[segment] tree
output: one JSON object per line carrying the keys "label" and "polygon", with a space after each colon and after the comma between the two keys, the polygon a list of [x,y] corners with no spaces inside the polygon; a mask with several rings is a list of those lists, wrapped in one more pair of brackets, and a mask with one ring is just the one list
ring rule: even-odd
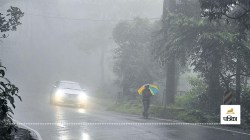
{"label": "tree", "polygon": [[20,18],[25,14],[18,8],[16,7],[12,7],[11,5],[10,9],[7,10],[7,15],[4,16],[1,12],[0,15],[0,31],[2,34],[2,38],[6,38],[8,35],[5,34],[6,32],[11,31],[15,31],[17,27],[17,26],[21,24],[20,22]]}
{"label": "tree", "polygon": [[[14,125],[12,120],[12,116],[14,113],[12,109],[13,108],[15,108],[15,98],[13,97],[18,97],[21,101],[21,97],[16,93],[18,93],[18,89],[15,85],[11,84],[11,83],[8,79],[4,77],[6,68],[2,66],[0,66],[1,70],[0,71],[0,109],[0,139],[7,140],[11,139],[11,134],[12,132],[17,130],[15,125]],[[8,105],[9,103],[11,104],[12,108]]]}
{"label": "tree", "polygon": [[116,83],[119,83],[119,85],[122,89],[123,96],[135,95],[136,90],[142,85],[148,83],[152,83],[154,79],[152,71],[154,68],[152,61],[152,58],[150,53],[151,25],[147,19],[136,18],[132,21],[127,21],[121,22],[117,24],[113,31],[113,37],[115,41],[118,46],[115,50],[115,55],[114,57],[116,61],[114,65],[114,72],[117,76],[118,79]]}
{"label": "tree", "polygon": [[158,35],[157,39],[153,42],[154,46],[156,46],[155,53],[157,59],[161,59],[162,63],[165,65],[166,69],[166,85],[165,90],[166,88],[165,97],[165,106],[168,105],[175,103],[175,98],[177,91],[177,84],[179,73],[178,66],[179,68],[180,63],[176,62],[178,61],[176,57],[178,57],[177,54],[173,53],[167,53],[165,52],[169,52],[176,47],[173,43],[169,43],[177,39],[171,37],[178,35],[171,29],[178,28],[178,27],[173,24],[175,19],[172,15],[181,13],[188,17],[198,17],[196,11],[197,13],[197,8],[195,8],[196,3],[194,2],[196,1],[190,1],[188,2],[184,1],[168,0],[164,0],[163,5],[162,27],[163,28],[159,31],[161,35]]}
{"label": "tree", "polygon": [[[175,54],[168,56],[168,59],[165,59],[166,73],[166,85],[165,92],[166,90],[165,97],[165,107],[167,104],[169,105],[174,103],[175,101],[175,97],[177,90],[176,92],[177,87],[176,76],[176,67]],[[162,19],[163,27],[163,38],[166,39],[167,39],[169,35],[168,26],[169,20],[167,20],[167,12],[174,12],[176,9],[176,1],[174,0],[164,0],[163,5],[163,15]],[[169,48],[170,47],[165,47],[165,50],[168,50]]]}
{"label": "tree", "polygon": [[[239,29],[234,26],[234,23],[228,24],[222,20],[213,21],[209,23],[206,19],[195,16],[188,16],[192,14],[178,12],[174,13],[168,13],[165,15],[167,23],[160,32],[154,43],[156,55],[164,62],[170,59],[171,56],[175,55],[175,61],[180,64],[185,65],[188,61],[194,69],[194,71],[199,72],[205,79],[205,81],[208,85],[207,89],[207,93],[209,98],[209,111],[214,112],[218,112],[219,105],[222,103],[223,87],[228,90],[229,86],[228,83],[237,83],[234,77],[238,73],[241,75],[246,75],[249,62],[249,57],[245,56],[249,53],[247,47],[243,47],[246,41],[242,40],[244,34],[234,33]],[[161,34],[167,33],[167,37]],[[240,67],[240,72],[236,70]],[[230,74],[231,78],[224,78],[229,76]],[[242,46],[240,50],[238,46]],[[236,61],[240,59],[242,61]]]}
{"label": "tree", "polygon": [[237,56],[236,60],[237,64],[235,67],[236,67],[236,75],[235,73],[236,79],[236,103],[240,103],[241,88],[242,72],[242,66],[241,62],[243,58],[242,57],[242,50],[246,50],[246,45],[245,47],[244,42],[246,42],[246,31],[250,29],[250,1],[248,0],[229,0],[225,1],[209,0],[211,1],[204,0],[200,0],[201,7],[203,16],[206,17],[211,20],[224,19],[229,23],[234,24],[237,30],[236,30],[238,34],[236,42],[237,42]]}
{"label": "tree", "polygon": [[225,0],[221,1],[215,0],[199,0],[202,12],[202,16],[207,17],[211,20],[221,19],[225,19],[228,23],[229,22],[235,21],[245,26],[245,28],[249,29],[250,27],[250,23],[249,19],[250,13],[250,0]]}
{"label": "tree", "polygon": [[[206,24],[205,27],[209,29],[210,29],[210,31],[206,31],[200,34],[196,40],[197,40],[197,44],[193,53],[192,51],[191,58],[193,67],[194,65],[194,70],[201,73],[205,78],[205,82],[208,84],[207,93],[208,93],[209,111],[212,112],[218,113],[219,109],[219,107],[222,103],[223,91],[221,83],[221,79],[220,75],[222,71],[226,67],[228,67],[227,63],[223,63],[229,59],[228,57],[231,52],[229,50],[227,45],[233,45],[226,39],[222,40],[221,35],[224,30],[222,26],[212,25]],[[226,73],[230,72],[227,69]]]}
{"label": "tree", "polygon": [[[15,98],[13,97],[18,97],[21,101],[21,97],[17,94],[19,89],[6,78],[4,77],[5,75],[6,68],[2,66],[1,62],[0,65],[0,139],[3,140],[10,140],[12,132],[17,130],[15,125],[12,120],[12,116],[14,113],[12,109],[13,108],[15,108]],[[2,38],[5,38],[9,36],[5,34],[5,33],[9,31],[15,31],[17,26],[21,24],[20,19],[23,15],[23,14],[19,8],[15,7],[9,7],[11,8],[7,10],[7,14],[8,15],[4,16],[0,12],[0,30],[2,34]]]}

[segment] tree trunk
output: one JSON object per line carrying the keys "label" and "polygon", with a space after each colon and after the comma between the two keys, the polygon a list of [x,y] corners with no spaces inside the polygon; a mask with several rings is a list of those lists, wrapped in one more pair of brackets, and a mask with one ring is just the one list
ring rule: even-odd
{"label": "tree trunk", "polygon": [[210,77],[208,83],[208,96],[209,102],[208,100],[209,111],[213,113],[218,113],[221,103],[222,105],[223,99],[223,91],[221,90],[220,83],[219,74],[216,73],[218,72],[212,71],[211,71],[209,75],[210,75]]}
{"label": "tree trunk", "polygon": [[241,77],[240,72],[241,74],[241,67],[240,69],[241,65],[241,61],[239,55],[240,54],[236,54],[239,56],[237,56],[237,60],[236,64],[237,62],[236,67],[236,93],[235,91],[236,104],[240,104],[240,100],[241,86]]}
{"label": "tree trunk", "polygon": [[164,3],[166,4],[166,8],[171,12],[174,12],[176,9],[176,0],[168,0]]}
{"label": "tree trunk", "polygon": [[[175,102],[175,98],[177,86],[176,79],[176,64],[175,57],[174,55],[170,57],[170,58],[166,64],[166,85],[165,102],[165,108],[166,106],[167,105],[174,104]],[[176,0],[164,0],[163,5],[163,21],[164,37],[167,41],[168,35],[167,22],[169,22],[170,21],[166,21],[167,11],[172,12],[174,12],[176,8]]]}
{"label": "tree trunk", "polygon": [[215,49],[214,55],[211,62],[212,64],[208,74],[206,78],[207,80],[208,78],[208,103],[209,111],[213,113],[219,113],[220,106],[223,102],[223,97],[224,93],[220,85],[220,62],[221,58],[219,54],[216,53],[216,51]]}
{"label": "tree trunk", "polygon": [[175,98],[177,86],[176,83],[177,85],[176,78],[176,64],[174,56],[169,61],[166,66],[167,68],[166,73],[167,71],[166,76],[166,97],[165,95],[166,101],[166,105],[170,105],[175,103]]}
{"label": "tree trunk", "polygon": [[244,28],[243,29],[241,25],[239,28],[238,42],[238,46],[239,45],[237,49],[237,55],[236,70],[236,87],[235,91],[236,89],[235,94],[236,104],[240,104],[241,86],[241,61],[240,50],[242,46],[243,48],[244,44],[242,40],[244,40],[245,37],[246,39]]}

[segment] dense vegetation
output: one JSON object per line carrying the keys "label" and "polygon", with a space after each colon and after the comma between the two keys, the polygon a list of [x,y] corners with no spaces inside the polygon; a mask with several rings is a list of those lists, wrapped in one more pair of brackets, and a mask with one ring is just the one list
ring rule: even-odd
{"label": "dense vegetation", "polygon": [[[4,66],[3,67],[0,60],[0,139],[3,140],[10,140],[14,136],[10,135],[14,133],[12,132],[17,130],[17,126],[13,123],[12,118],[13,113],[14,115],[13,108],[15,108],[15,97],[18,97],[21,101],[21,97],[17,94],[18,92],[18,88],[13,84],[5,77],[6,69]],[[20,19],[23,15],[23,14],[19,8],[15,7],[9,7],[11,8],[7,10],[7,15],[4,15],[0,13],[0,29],[2,36],[1,38],[5,38],[9,36],[5,34],[7,33],[5,32],[11,31],[15,31],[17,26],[21,24]]]}
{"label": "dense vegetation", "polygon": [[[118,51],[115,56],[116,62],[114,69],[120,81],[122,80],[120,87],[127,90],[123,90],[123,95],[128,95],[135,94],[137,88],[144,83],[160,82],[165,80],[165,89],[161,89],[161,94],[165,94],[165,105],[181,107],[192,111],[182,115],[205,116],[204,117],[207,121],[218,118],[220,106],[223,102],[223,95],[225,91],[233,91],[233,104],[241,104],[243,109],[243,121],[249,124],[249,91],[250,61],[249,18],[249,2],[234,0],[236,1],[217,1],[195,0],[176,2],[165,0],[168,5],[163,11],[162,22],[150,23],[145,20],[140,22],[136,19],[128,23],[121,22],[115,27],[113,35],[118,46]],[[187,91],[185,95],[175,98],[176,94],[177,82],[181,73],[185,72],[189,69],[198,75],[198,79],[193,77],[188,80],[192,87],[190,91]],[[128,90],[132,85],[134,90]]]}
{"label": "dense vegetation", "polygon": [[[1,80],[0,83],[0,119],[0,139],[4,139],[2,140],[8,139],[6,140],[11,139],[11,136],[12,132],[17,130],[16,126],[15,125],[12,120],[12,114],[14,114],[12,108],[15,108],[15,98],[13,97],[18,97],[21,101],[21,97],[16,93],[18,93],[18,89],[15,85],[11,84],[11,83],[8,79],[4,77],[5,75],[5,67],[1,66],[0,65],[1,70],[0,71],[1,72],[0,75]],[[10,102],[11,108],[9,105]]]}

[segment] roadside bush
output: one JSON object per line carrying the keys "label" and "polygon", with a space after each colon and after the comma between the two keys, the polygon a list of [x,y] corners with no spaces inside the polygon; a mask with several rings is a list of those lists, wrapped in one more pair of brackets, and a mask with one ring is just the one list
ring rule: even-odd
{"label": "roadside bush", "polygon": [[218,122],[219,118],[219,116],[214,116],[216,115],[209,114],[208,109],[208,95],[206,89],[207,89],[207,85],[205,83],[202,78],[196,77],[188,77],[189,84],[193,87],[183,95],[176,98],[176,106],[180,107],[185,108],[185,111],[181,112],[177,115],[177,119],[180,120],[182,120],[186,122],[190,122],[194,123],[199,122],[199,123],[212,122]]}
{"label": "roadside bush", "polygon": [[192,86],[191,90],[187,91],[186,94],[182,95],[183,96],[178,96],[176,99],[176,106],[182,107],[188,109],[193,109],[206,111],[206,110],[208,107],[208,100],[207,91],[206,93],[207,86],[204,82],[203,79],[196,77],[188,77],[188,80],[191,86]]}
{"label": "roadside bush", "polygon": [[242,116],[242,121],[241,125],[242,124],[244,128],[249,129],[250,129],[250,87],[245,87],[245,89],[244,87],[242,91],[241,102],[241,106],[242,110],[241,108]]}
{"label": "roadside bush", "polygon": [[177,119],[180,120],[191,123],[204,123],[208,122],[208,118],[207,118],[206,114],[201,111],[197,110],[187,110],[183,112],[179,114],[178,113]]}
{"label": "roadside bush", "polygon": [[2,66],[0,66],[0,139],[3,140],[10,140],[12,132],[17,130],[16,125],[13,123],[12,118],[13,113],[14,115],[12,108],[15,108],[14,102],[15,104],[15,98],[13,97],[18,97],[21,101],[21,97],[16,93],[18,93],[18,89],[15,85],[11,84],[11,83],[8,79],[4,77],[5,75],[6,68]]}
{"label": "roadside bush", "polygon": [[183,108],[179,108],[174,106],[163,107],[165,106],[157,106],[151,105],[149,111],[150,115],[157,117],[169,119],[177,119],[178,114],[179,114],[185,111]]}
{"label": "roadside bush", "polygon": [[121,100],[120,102],[116,103],[111,106],[107,108],[107,110],[120,112],[124,112],[134,114],[141,114],[143,108],[142,105],[141,101],[139,97],[138,97],[134,100]]}

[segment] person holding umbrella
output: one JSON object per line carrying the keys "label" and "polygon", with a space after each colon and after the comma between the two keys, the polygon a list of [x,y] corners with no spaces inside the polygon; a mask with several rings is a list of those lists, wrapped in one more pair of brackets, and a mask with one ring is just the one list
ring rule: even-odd
{"label": "person holding umbrella", "polygon": [[150,99],[152,95],[150,92],[149,87],[149,85],[146,85],[145,88],[142,93],[142,100],[144,109],[143,112],[143,117],[147,119],[148,117],[148,111],[150,104]]}
{"label": "person holding umbrella", "polygon": [[152,96],[153,95],[157,94],[159,89],[158,88],[156,85],[148,84],[146,84],[144,85],[138,89],[138,93],[142,95],[143,109],[143,117],[147,119],[148,117],[148,112],[150,105],[150,99]]}

